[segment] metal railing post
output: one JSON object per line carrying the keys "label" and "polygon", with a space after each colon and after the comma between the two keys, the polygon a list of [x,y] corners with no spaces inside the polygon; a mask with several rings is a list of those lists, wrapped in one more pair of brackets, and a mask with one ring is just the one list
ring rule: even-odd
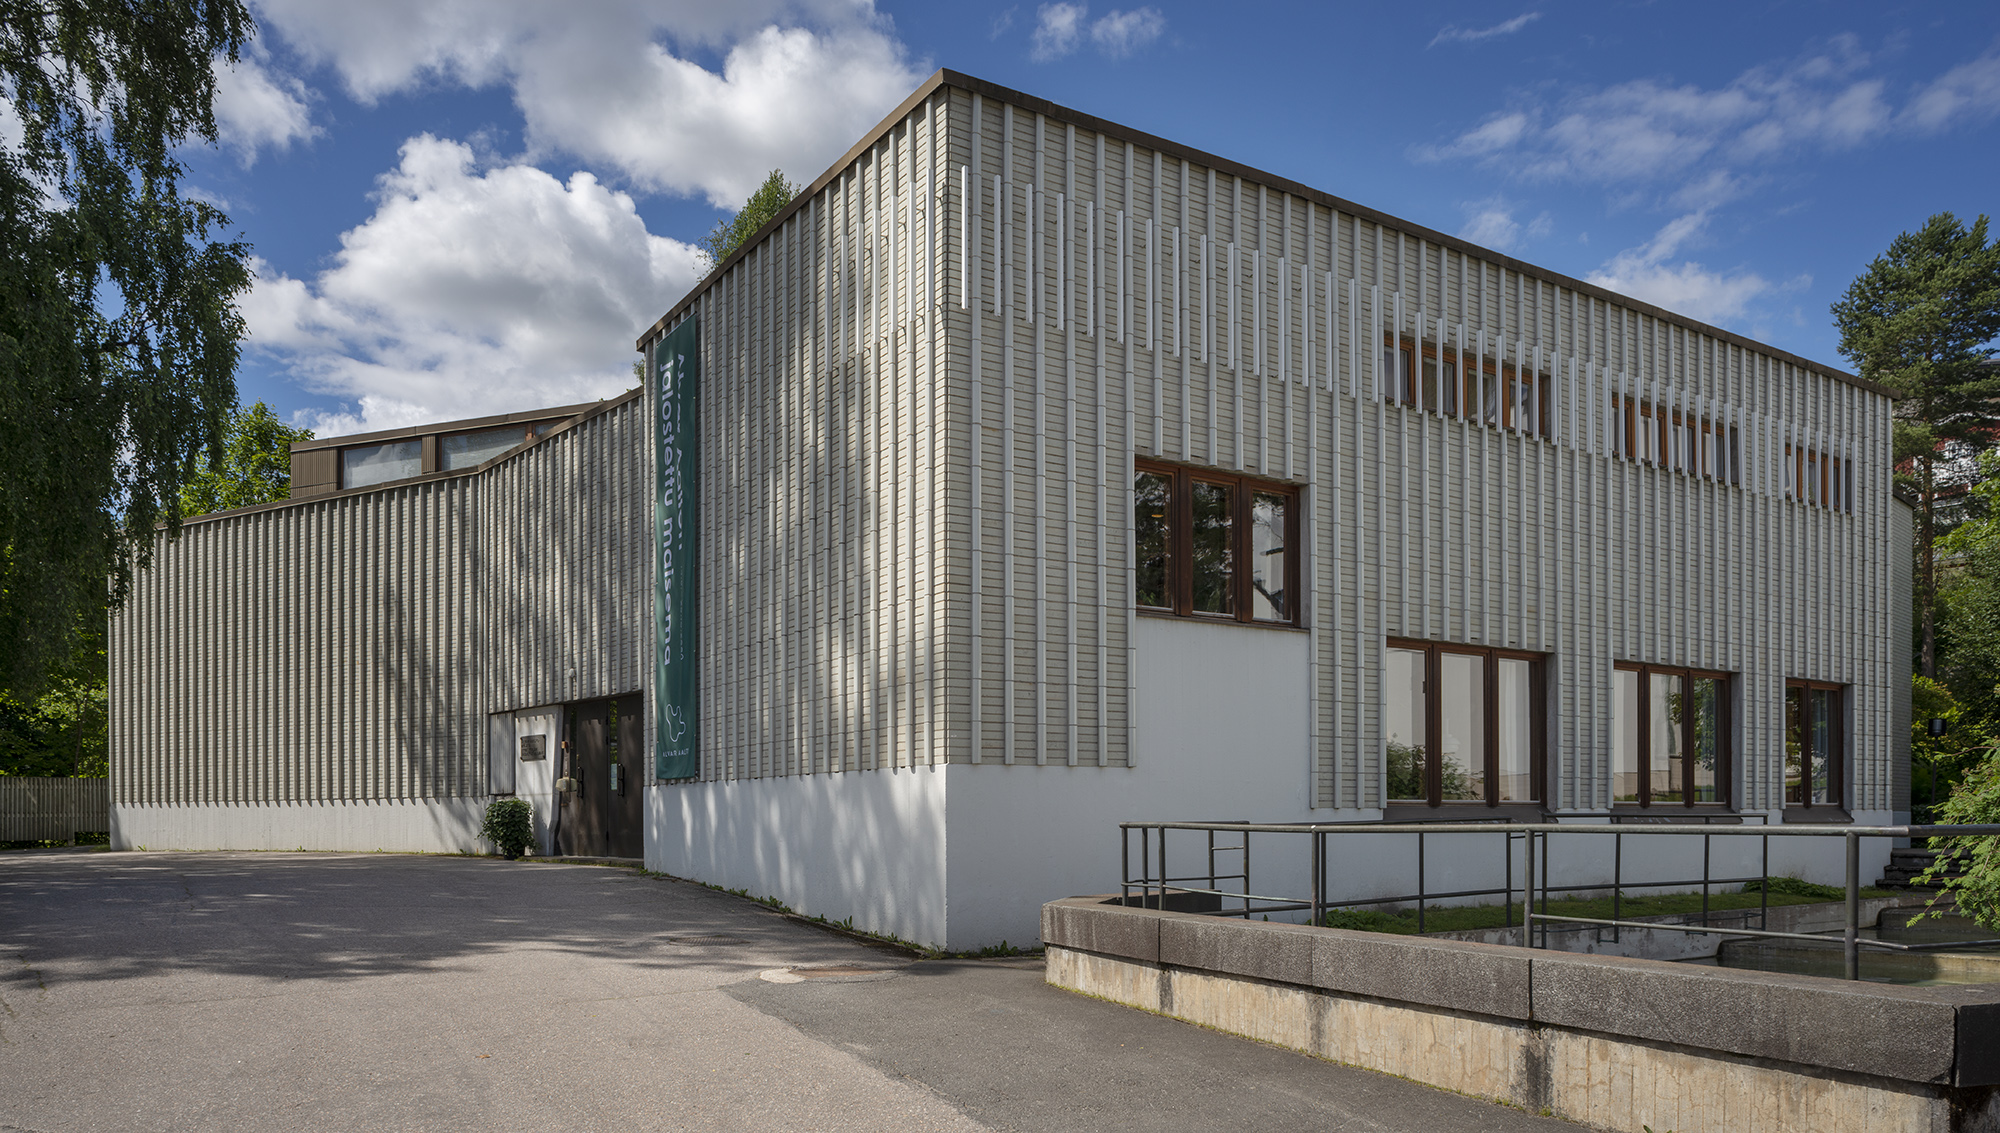
{"label": "metal railing post", "polygon": [[1417,835],[1417,931],[1421,936],[1425,931],[1425,835],[1420,831]]}
{"label": "metal railing post", "polygon": [[1129,828],[1121,823],[1121,904],[1130,907],[1131,873],[1129,859]]}
{"label": "metal railing post", "polygon": [[1503,832],[1503,860],[1505,892],[1503,902],[1506,927],[1513,928],[1512,903],[1512,844],[1515,835]]}
{"label": "metal railing post", "polygon": [[[1540,859],[1541,870],[1540,885],[1540,897],[1542,904],[1542,912],[1546,917],[1550,888],[1550,879],[1552,852],[1549,832],[1544,831]],[[1546,934],[1548,930],[1545,925],[1541,928],[1542,938],[1542,947],[1547,948]]]}
{"label": "metal railing post", "polygon": [[1533,905],[1534,899],[1535,833],[1528,830],[1524,844],[1524,869],[1523,946],[1534,947],[1534,912]]}
{"label": "metal railing post", "polygon": [[1324,910],[1323,895],[1323,883],[1324,879],[1322,855],[1324,834],[1316,830],[1311,833],[1309,844],[1311,884],[1312,888],[1310,898],[1311,904],[1310,915],[1312,924],[1319,927],[1322,923]]}
{"label": "metal railing post", "polygon": [[1859,980],[1859,949],[1858,938],[1859,916],[1859,834],[1849,833],[1845,836],[1846,846],[1846,910],[1844,957],[1845,979]]}
{"label": "metal railing post", "polygon": [[1760,901],[1759,930],[1768,930],[1769,866],[1770,834],[1767,832],[1761,836],[1762,848],[1762,857],[1760,868],[1762,879],[1760,883]]}
{"label": "metal railing post", "polygon": [[1701,923],[1705,928],[1710,922],[1710,889],[1712,834],[1705,832],[1702,837],[1703,855],[1702,904]]}
{"label": "metal railing post", "polygon": [[[1614,833],[1614,876],[1613,921],[1622,920],[1622,832]],[[1613,925],[1612,943],[1622,943],[1622,926]]]}
{"label": "metal railing post", "polygon": [[[1255,893],[1255,888],[1251,879],[1252,874],[1251,861],[1251,832],[1246,826],[1241,832],[1241,839],[1243,871],[1242,883],[1246,894]],[[1247,922],[1251,916],[1251,899],[1245,896],[1243,917]]]}

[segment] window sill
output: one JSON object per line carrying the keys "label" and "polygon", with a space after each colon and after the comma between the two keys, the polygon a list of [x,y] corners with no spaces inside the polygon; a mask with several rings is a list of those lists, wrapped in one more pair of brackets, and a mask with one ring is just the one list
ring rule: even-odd
{"label": "window sill", "polygon": [[1252,621],[1246,622],[1219,616],[1191,616],[1144,608],[1135,608],[1135,613],[1142,618],[1186,624],[1197,624],[1298,633],[1310,632],[1306,627],[1292,624],[1263,621]]}
{"label": "window sill", "polygon": [[1446,823],[1491,822],[1536,823],[1550,820],[1540,803],[1508,803],[1492,806],[1476,803],[1449,803],[1435,807],[1423,802],[1405,801],[1391,801],[1385,805],[1383,821],[1389,823]]}
{"label": "window sill", "polygon": [[1717,825],[1739,825],[1744,823],[1744,817],[1721,804],[1709,804],[1693,807],[1674,805],[1655,807],[1617,807],[1607,812],[1605,821],[1611,824],[1640,825],[1706,824]]}
{"label": "window sill", "polygon": [[1782,820],[1784,824],[1852,825],[1854,820],[1850,812],[1843,808],[1830,805],[1821,805],[1808,808],[1788,804],[1782,811]]}

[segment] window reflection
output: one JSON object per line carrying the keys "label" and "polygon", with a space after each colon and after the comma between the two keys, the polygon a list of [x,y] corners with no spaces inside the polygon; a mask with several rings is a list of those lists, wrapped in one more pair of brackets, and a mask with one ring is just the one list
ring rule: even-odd
{"label": "window reflection", "polygon": [[1233,524],[1230,486],[1196,480],[1192,483],[1191,572],[1194,611],[1205,613],[1235,613],[1232,582],[1234,571],[1231,531]]}
{"label": "window reflection", "polygon": [[1496,651],[1456,645],[1427,645],[1411,642],[1385,649],[1385,738],[1391,800],[1421,800],[1432,804],[1528,802],[1537,798],[1538,693],[1534,658],[1502,656]]}
{"label": "window reflection", "polygon": [[1172,479],[1157,472],[1141,471],[1136,473],[1134,485],[1134,518],[1137,572],[1137,603],[1142,606],[1167,609],[1172,606],[1171,596],[1169,539],[1172,498]]}
{"label": "window reflection", "polygon": [[1639,802],[1640,793],[1639,673],[1631,670],[1616,670],[1614,674],[1614,716],[1612,766],[1613,776],[1613,798],[1615,802]]}
{"label": "window reflection", "polygon": [[357,446],[341,450],[341,483],[344,488],[362,487],[415,477],[422,474],[422,441],[417,439],[367,446]]}
{"label": "window reflection", "polygon": [[1681,801],[1683,796],[1682,678],[1678,675],[1650,674],[1651,796],[1654,801]]}
{"label": "window reflection", "polygon": [[1442,693],[1440,703],[1439,761],[1441,770],[1441,799],[1448,801],[1486,798],[1485,687],[1485,657],[1447,652],[1441,654]]}
{"label": "window reflection", "polygon": [[1289,495],[1281,493],[1257,491],[1252,496],[1251,564],[1253,617],[1262,620],[1290,621],[1292,617],[1287,590],[1286,563]]}
{"label": "window reflection", "polygon": [[1718,778],[1722,745],[1722,681],[1714,678],[1697,678],[1692,681],[1693,705],[1691,767],[1693,798],[1695,802],[1714,802],[1720,799]]}
{"label": "window reflection", "polygon": [[1239,621],[1296,625],[1300,614],[1296,592],[1299,548],[1290,536],[1296,521],[1297,491],[1286,485],[1209,471],[1138,462],[1133,473],[1133,548],[1135,604],[1143,609]]}
{"label": "window reflection", "polygon": [[1613,672],[1612,801],[1637,805],[1715,803],[1728,801],[1730,677],[1684,669],[1620,663]]}
{"label": "window reflection", "polygon": [[526,425],[510,425],[476,432],[447,435],[440,439],[439,453],[441,469],[450,470],[474,467],[507,452],[533,438],[534,432]]}
{"label": "window reflection", "polygon": [[1425,654],[1420,651],[1390,648],[1387,652],[1384,679],[1385,720],[1384,725],[1389,798],[1399,800],[1428,800],[1429,793],[1426,778],[1427,763],[1424,738],[1427,725],[1427,704],[1425,692]]}
{"label": "window reflection", "polygon": [[1812,803],[1816,805],[1835,805],[1839,801],[1835,796],[1833,767],[1836,750],[1835,690],[1816,688],[1807,690],[1807,737],[1809,742],[1807,763]]}
{"label": "window reflection", "polygon": [[1517,658],[1501,658],[1496,661],[1496,737],[1499,801],[1525,801],[1533,798],[1530,758],[1531,734],[1531,667],[1528,661]]}

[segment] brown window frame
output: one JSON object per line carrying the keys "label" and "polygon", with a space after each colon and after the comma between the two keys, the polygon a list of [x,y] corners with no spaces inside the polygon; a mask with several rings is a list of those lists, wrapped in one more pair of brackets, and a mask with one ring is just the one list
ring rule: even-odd
{"label": "brown window frame", "polygon": [[[1438,808],[1444,806],[1542,806],[1546,804],[1547,702],[1547,653],[1393,637],[1386,639],[1386,648],[1424,652],[1426,800],[1383,800],[1390,806]],[[1443,724],[1441,698],[1434,693],[1442,684],[1444,653],[1483,657],[1485,715],[1482,724],[1486,750],[1483,754],[1486,798],[1445,800],[1442,796],[1443,774],[1441,743]],[[1499,800],[1499,706],[1498,691],[1499,667],[1496,662],[1502,659],[1529,661],[1530,773],[1532,798],[1524,800]]]}
{"label": "brown window frame", "polygon": [[[1635,707],[1638,717],[1638,800],[1627,802],[1613,801],[1613,807],[1669,807],[1731,809],[1733,798],[1733,772],[1736,759],[1733,725],[1736,674],[1689,667],[1620,661],[1614,663],[1614,670],[1638,673],[1638,694]],[[1682,800],[1654,803],[1651,798],[1651,674],[1680,676],[1686,686],[1696,679],[1719,680],[1723,686],[1717,725],[1719,738],[1716,774],[1717,798],[1708,802],[1695,799],[1695,758],[1683,758]],[[1695,722],[1694,697],[1684,695],[1681,722],[1683,752],[1694,752]]]}
{"label": "brown window frame", "polygon": [[[1396,359],[1383,379],[1385,402],[1545,440],[1553,439],[1554,408],[1552,403],[1555,375],[1527,370],[1498,358],[1467,356],[1477,364],[1477,377],[1491,383],[1496,395],[1497,417],[1489,419],[1477,395],[1476,383],[1459,352],[1428,341],[1420,345],[1410,337],[1383,333],[1382,350]],[[1427,361],[1438,368],[1437,389],[1444,389],[1443,369],[1448,365],[1453,369],[1454,405],[1450,412],[1426,398],[1424,368]],[[1516,427],[1514,390],[1523,372],[1532,386],[1536,420],[1533,429]]]}
{"label": "brown window frame", "polygon": [[[1802,791],[1803,801],[1795,802],[1790,799],[1790,789],[1787,783],[1782,804],[1787,811],[1835,810],[1845,814],[1848,759],[1846,725],[1848,685],[1832,682],[1788,678],[1785,683],[1788,702],[1792,690],[1833,692],[1835,696],[1831,720],[1833,736],[1831,757],[1829,761],[1829,795],[1833,802],[1813,803],[1810,789]],[[1801,749],[1802,779],[1810,781],[1811,753],[1809,749]],[[1791,725],[1788,704],[1785,725],[1788,733]],[[1801,726],[1802,737],[1810,733]]]}
{"label": "brown window frame", "polygon": [[[1169,506],[1167,588],[1174,603],[1170,606],[1138,605],[1141,613],[1205,621],[1297,628],[1302,624],[1301,497],[1299,485],[1158,461],[1134,460],[1134,474],[1147,473],[1171,477]],[[1252,570],[1236,569],[1231,580],[1233,614],[1194,610],[1193,602],[1192,546],[1193,542],[1193,484],[1197,481],[1231,488],[1231,520],[1232,562],[1245,565],[1252,556],[1252,499],[1257,491],[1286,495],[1284,587],[1288,617],[1284,619],[1256,618]]]}

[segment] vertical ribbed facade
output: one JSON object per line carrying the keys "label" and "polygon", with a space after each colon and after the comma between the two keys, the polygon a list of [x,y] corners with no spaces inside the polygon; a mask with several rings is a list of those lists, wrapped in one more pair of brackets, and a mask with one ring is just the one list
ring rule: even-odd
{"label": "vertical ribbed facade", "polygon": [[480,796],[488,793],[485,716],[490,712],[633,692],[643,687],[650,591],[648,462],[643,401],[632,393],[477,471],[198,518],[158,551],[110,626],[113,804],[131,806],[391,801]]}
{"label": "vertical ribbed facade", "polygon": [[[1898,699],[1893,618],[1908,589],[1895,577],[1887,395],[1846,375],[1319,193],[975,80],[943,73],[803,196],[795,208],[653,332],[698,310],[704,335],[704,777],[734,778],[947,763],[1131,766],[1132,579],[1131,462],[1141,456],[1285,481],[1304,487],[1312,807],[1367,810],[1383,805],[1382,661],[1390,637],[1534,650],[1548,657],[1548,805],[1567,812],[1610,806],[1611,685],[1616,662],[1686,666],[1735,674],[1734,806],[1765,811],[1782,806],[1786,679],[1846,684],[1852,806],[1889,809]],[[1379,347],[1389,342],[1538,376],[1546,391],[1533,429],[1400,394]],[[1625,454],[1615,415],[1635,405],[1725,438],[1702,466],[1680,456]],[[1832,507],[1786,479],[1795,452],[1838,461],[1854,486]]]}
{"label": "vertical ribbed facade", "polygon": [[[1305,513],[1303,630],[1216,627],[1215,632],[1306,634],[1301,795],[1268,806],[1365,811],[1384,805],[1382,669],[1387,640],[1409,638],[1533,651],[1546,655],[1548,805],[1571,812],[1610,806],[1611,684],[1618,661],[1734,673],[1733,804],[1748,811],[1782,806],[1786,679],[1847,685],[1849,800],[1858,810],[1894,810],[1906,674],[1907,524],[1889,495],[1890,400],[1850,377],[1288,182],[948,73],[928,84],[645,338],[696,314],[701,332],[699,539],[701,779],[718,782],[955,765],[1135,768],[1149,756],[1133,748],[1132,461],[1150,458],[1298,484]],[[651,685],[652,469],[645,402],[630,394],[479,470],[204,518],[162,548],[111,627],[115,805],[445,799],[486,793],[486,713],[646,690]],[[1384,344],[1537,375],[1548,390],[1531,429],[1399,391]],[[1729,455],[1698,471],[1660,454],[1633,460],[1613,426],[1631,404],[1723,431]],[[1793,484],[1806,452],[1853,476],[1835,507]]]}

